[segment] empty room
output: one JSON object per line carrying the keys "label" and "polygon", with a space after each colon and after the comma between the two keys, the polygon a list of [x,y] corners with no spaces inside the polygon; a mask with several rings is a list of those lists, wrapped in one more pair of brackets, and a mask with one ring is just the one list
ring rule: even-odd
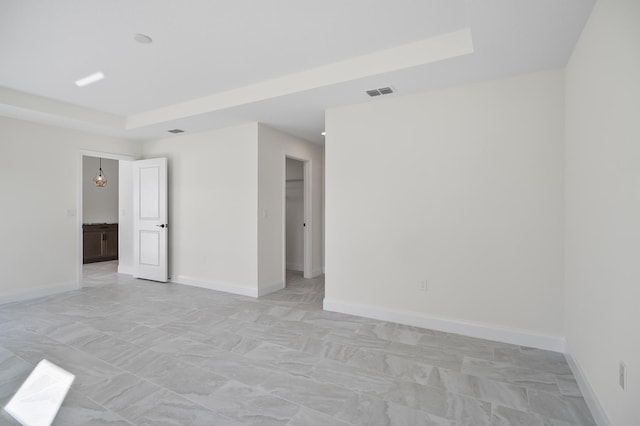
{"label": "empty room", "polygon": [[0,0],[0,425],[476,425],[635,426],[640,420],[640,268],[640,3],[636,0],[358,0],[338,1]]}

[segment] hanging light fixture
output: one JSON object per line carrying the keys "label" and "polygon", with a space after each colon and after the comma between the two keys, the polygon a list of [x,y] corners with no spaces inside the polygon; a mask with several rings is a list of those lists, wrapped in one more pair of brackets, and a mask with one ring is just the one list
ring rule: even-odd
{"label": "hanging light fixture", "polygon": [[107,180],[103,173],[101,166],[101,157],[100,160],[100,164],[99,169],[94,179],[93,180],[94,184],[99,187],[103,187],[107,184]]}

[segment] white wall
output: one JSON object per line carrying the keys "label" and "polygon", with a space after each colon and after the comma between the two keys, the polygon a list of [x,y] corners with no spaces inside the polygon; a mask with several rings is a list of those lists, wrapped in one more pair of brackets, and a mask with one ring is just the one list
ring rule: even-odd
{"label": "white wall", "polygon": [[[598,1],[566,69],[566,295],[565,329],[569,352],[585,376],[612,425],[629,426],[638,424],[640,415],[640,292],[640,126],[640,1]],[[628,364],[628,388],[625,392],[618,386],[618,367],[621,360]]]}
{"label": "white wall", "polygon": [[[472,334],[557,350],[562,347],[563,265],[563,72],[548,71],[417,95],[376,100],[364,104],[331,109],[326,113],[326,308]],[[419,290],[422,279],[428,279],[428,292]]]}
{"label": "white wall", "polygon": [[168,157],[169,201],[169,267],[172,280],[188,284],[248,295],[257,296],[257,245],[258,235],[257,231],[258,169],[257,123],[190,135],[186,134],[143,144],[145,158]]}
{"label": "white wall", "polygon": [[308,161],[308,165],[311,169],[310,185],[311,191],[311,213],[307,221],[307,231],[312,233],[313,245],[311,249],[311,275],[316,276],[322,274],[323,263],[322,226],[323,207],[322,202],[323,162],[323,147],[278,131],[262,124],[258,125],[258,195],[258,229],[259,287],[262,294],[284,286],[284,269],[285,255],[284,251],[285,167],[285,156]]}
{"label": "white wall", "polygon": [[100,165],[100,159],[95,157],[87,156],[83,156],[83,207],[82,211],[83,215],[83,223],[118,223],[119,176],[118,161],[110,159],[102,159],[102,167],[103,173],[107,179],[107,184],[103,187],[97,187],[93,182]]}
{"label": "white wall", "polygon": [[286,158],[286,180],[299,180],[304,178],[304,164],[302,161],[290,158]]}
{"label": "white wall", "polygon": [[81,231],[78,218],[72,214],[78,214],[80,150],[89,150],[136,156],[140,154],[140,146],[127,141],[93,135],[82,132],[28,122],[0,116],[0,197],[2,201],[2,219],[0,223],[0,272],[0,302],[23,299],[77,287],[79,266],[81,262],[78,245]]}
{"label": "white wall", "polygon": [[292,270],[299,271],[303,271],[304,267],[304,226],[304,171],[303,162],[288,158],[286,160],[286,205],[285,209],[286,221],[286,268]]}

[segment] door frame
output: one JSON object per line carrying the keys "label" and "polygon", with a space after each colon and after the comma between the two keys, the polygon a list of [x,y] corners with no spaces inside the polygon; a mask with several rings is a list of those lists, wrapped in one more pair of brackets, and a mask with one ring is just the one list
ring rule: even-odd
{"label": "door frame", "polygon": [[286,162],[287,158],[303,162],[303,221],[305,225],[303,232],[303,278],[313,278],[312,261],[313,234],[312,199],[312,160],[309,158],[299,157],[294,155],[284,154],[283,159],[283,169],[282,216],[282,272],[283,282],[286,287],[286,189]]}
{"label": "door frame", "polygon": [[120,161],[136,161],[138,157],[101,151],[83,150],[79,150],[78,156],[77,171],[76,222],[76,272],[76,278],[79,288],[83,288],[83,265],[82,261],[83,255],[83,236],[82,232],[83,218],[83,187],[85,183],[83,181],[83,156],[110,159]]}

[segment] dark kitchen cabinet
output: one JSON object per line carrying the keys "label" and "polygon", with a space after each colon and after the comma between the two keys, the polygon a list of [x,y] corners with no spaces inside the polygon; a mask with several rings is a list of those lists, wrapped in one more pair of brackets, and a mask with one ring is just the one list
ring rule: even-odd
{"label": "dark kitchen cabinet", "polygon": [[113,224],[83,224],[83,264],[118,259],[118,223]]}

